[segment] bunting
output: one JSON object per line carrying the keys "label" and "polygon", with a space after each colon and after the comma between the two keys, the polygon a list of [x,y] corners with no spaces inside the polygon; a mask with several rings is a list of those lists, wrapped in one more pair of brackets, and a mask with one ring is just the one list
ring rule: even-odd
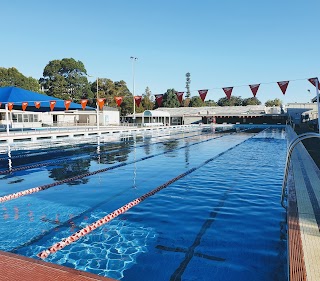
{"label": "bunting", "polygon": [[22,110],[25,111],[28,105],[28,102],[22,102]]}
{"label": "bunting", "polygon": [[98,98],[97,101],[98,105],[100,109],[101,111],[103,107],[105,102],[105,98]]}
{"label": "bunting", "polygon": [[50,101],[50,109],[52,112],[55,106],[56,102],[57,101]]}
{"label": "bunting", "polygon": [[139,107],[142,99],[142,96],[134,96],[135,104],[136,102],[137,107]]}
{"label": "bunting", "polygon": [[205,99],[208,91],[207,89],[205,90],[198,90],[201,100],[204,102]]}
{"label": "bunting", "polygon": [[184,92],[176,92],[176,95],[180,104],[182,103],[183,96]]}
{"label": "bunting", "polygon": [[121,104],[123,100],[123,97],[119,96],[120,97],[116,96],[115,99],[116,102],[118,107],[120,107]]}
{"label": "bunting", "polygon": [[70,106],[71,102],[71,100],[65,100],[64,103],[66,110],[68,110]]}
{"label": "bunting", "polygon": [[81,100],[81,104],[83,111],[85,109],[88,101],[87,99],[83,99]]}
{"label": "bunting", "polygon": [[157,94],[159,95],[155,95],[155,98],[159,107],[162,105],[163,98],[163,94]]}
{"label": "bunting", "polygon": [[14,103],[10,102],[8,102],[8,108],[10,112],[13,108]]}
{"label": "bunting", "polygon": [[320,85],[319,81],[317,77],[313,78],[308,79],[309,82],[316,87],[316,80],[318,80],[318,90],[320,90]]}
{"label": "bunting", "polygon": [[279,81],[281,82],[277,82],[277,83],[279,86],[283,94],[284,96],[287,89],[289,82],[290,81]]}
{"label": "bunting", "polygon": [[40,102],[34,102],[35,108],[39,109],[41,104]]}
{"label": "bunting", "polygon": [[230,100],[233,88],[234,87],[224,87],[226,88],[222,88],[226,95],[228,100]]}
{"label": "bunting", "polygon": [[253,84],[248,86],[250,87],[250,88],[252,92],[254,97],[256,97],[257,92],[259,88],[260,84]]}

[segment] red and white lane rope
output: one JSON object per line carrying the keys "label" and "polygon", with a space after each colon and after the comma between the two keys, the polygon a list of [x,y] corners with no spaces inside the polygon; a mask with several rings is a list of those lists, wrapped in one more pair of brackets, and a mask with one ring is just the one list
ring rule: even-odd
{"label": "red and white lane rope", "polygon": [[135,199],[109,214],[102,218],[90,224],[68,237],[61,240],[53,245],[47,249],[37,254],[38,257],[42,259],[46,259],[49,255],[54,253],[73,243],[94,230],[103,225],[111,221],[120,215],[124,213],[133,207],[144,201],[144,200],[160,191],[168,186],[173,183],[189,174],[205,165],[224,154],[229,151],[233,149],[249,139],[251,139],[253,136],[244,141],[230,148],[207,160],[198,166],[191,169],[185,172],[170,180],[149,192]]}
{"label": "red and white lane rope", "polygon": [[133,207],[137,205],[149,197],[155,194],[181,178],[192,172],[198,168],[193,168],[163,184],[155,189],[135,199],[111,213],[80,230],[68,237],[63,239],[57,243],[56,243],[49,248],[37,254],[38,257],[42,259],[46,259],[49,255],[58,251],[69,245],[84,236],[88,234],[99,227],[109,222],[120,215],[124,213]]}
{"label": "red and white lane rope", "polygon": [[[3,196],[0,197],[0,203],[1,203],[15,199],[24,196],[28,195],[48,189],[52,187],[60,185],[65,183],[70,182],[86,177],[93,175],[111,170],[131,164],[139,162],[148,159],[164,154],[172,152],[172,150],[168,150],[168,151],[163,152],[143,157],[139,159],[123,163],[122,163],[109,167],[92,172],[90,172],[72,177],[59,181],[57,181],[53,183],[40,186],[21,191]],[[178,148],[178,149],[182,149],[188,146],[192,146],[195,145],[211,140],[222,137],[220,135],[219,137],[211,138],[198,142],[183,146]]]}

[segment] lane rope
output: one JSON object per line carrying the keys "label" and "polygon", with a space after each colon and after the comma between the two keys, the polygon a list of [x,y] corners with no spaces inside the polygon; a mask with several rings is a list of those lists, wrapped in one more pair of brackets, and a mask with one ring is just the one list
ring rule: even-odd
{"label": "lane rope", "polygon": [[[5,174],[12,173],[18,171],[19,171],[46,166],[47,166],[59,163],[64,162],[67,160],[65,159],[59,159],[54,161],[44,162],[40,163],[31,165],[23,166],[15,168],[0,171],[0,175]],[[185,137],[172,139],[172,140],[165,141],[161,141],[150,144],[136,146],[136,148],[144,147],[150,145],[154,145],[182,139],[191,138],[200,135],[193,135]],[[110,154],[116,151],[118,152],[123,151],[127,149],[129,149],[129,147],[125,147],[120,149],[113,148],[112,150],[104,151],[100,152],[100,155],[105,155]],[[74,157],[70,158],[73,160],[91,158],[93,154],[94,156],[99,154],[97,153],[90,153],[89,155]],[[81,147],[82,150],[85,147]]]}
{"label": "lane rope", "polygon": [[181,174],[161,185],[147,193],[135,199],[114,211],[110,213],[104,217],[90,224],[68,237],[63,239],[37,254],[38,257],[42,259],[46,259],[49,255],[54,253],[75,242],[84,236],[88,235],[90,233],[94,230],[107,223],[111,221],[120,215],[126,212],[130,209],[139,204],[148,198],[152,196],[168,186],[191,173],[207,164],[215,159],[228,152],[252,138],[257,134],[253,135],[253,136],[226,150],[200,164],[200,165],[189,170]]}
{"label": "lane rope", "polygon": [[[62,152],[72,152],[72,151],[81,149],[81,150],[85,148],[91,147],[95,144],[91,145],[85,145],[80,147],[74,147],[74,144],[70,144],[71,147],[68,147],[68,148],[51,151],[46,151],[42,152],[40,151],[38,152],[26,153],[22,155],[13,155],[10,157],[7,156],[5,157],[0,158],[0,161],[2,161],[10,159],[22,158],[29,157],[40,156],[46,154],[54,154]],[[172,134],[168,134],[160,136],[157,136],[160,138],[168,136],[181,134],[181,132],[175,132]],[[198,127],[197,129],[193,130],[189,130],[187,133],[200,131]],[[121,144],[124,142],[120,141],[117,141],[112,144]],[[106,146],[110,144],[111,143],[102,143],[101,146]]]}
{"label": "lane rope", "polygon": [[157,156],[162,155],[173,152],[173,151],[178,150],[195,145],[205,142],[217,139],[225,136],[230,135],[237,133],[238,132],[233,132],[228,134],[219,136],[194,143],[183,146],[176,149],[172,149],[167,151],[151,155],[142,157],[142,158],[135,160],[118,164],[113,166],[87,173],[68,178],[49,184],[47,184],[32,188],[14,193],[6,195],[0,197],[0,203],[2,203],[15,199],[28,195],[45,190],[49,189],[49,188],[80,179],[93,175],[111,170],[118,168],[135,163],[143,161]]}

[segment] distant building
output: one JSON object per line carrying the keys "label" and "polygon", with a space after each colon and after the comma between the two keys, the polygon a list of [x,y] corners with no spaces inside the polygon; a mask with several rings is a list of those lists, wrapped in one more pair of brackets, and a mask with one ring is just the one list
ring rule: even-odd
{"label": "distant building", "polygon": [[288,116],[290,122],[297,125],[305,122],[309,122],[317,124],[318,114],[318,108],[316,103],[288,103],[286,107]]}
{"label": "distant building", "polygon": [[[153,111],[160,111],[168,113],[170,122],[168,125],[182,125],[202,123],[206,124],[213,123],[221,124],[225,123],[236,124],[261,124],[265,123],[272,124],[286,124],[287,116],[280,107],[266,107],[262,105],[253,105],[251,106],[228,106],[220,107],[222,106],[208,107],[190,107],[168,108],[161,107]],[[144,123],[144,117],[143,113],[138,113],[136,117],[135,123],[140,124]],[[132,115],[127,116],[132,123]],[[157,122],[156,118],[154,118],[154,122]],[[150,120],[148,120],[149,124]]]}

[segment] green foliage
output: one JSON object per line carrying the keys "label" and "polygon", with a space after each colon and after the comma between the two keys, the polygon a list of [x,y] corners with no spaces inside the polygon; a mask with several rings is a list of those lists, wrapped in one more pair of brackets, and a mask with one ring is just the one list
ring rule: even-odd
{"label": "green foliage", "polygon": [[144,109],[145,110],[149,110],[153,109],[154,105],[154,101],[153,101],[151,96],[152,94],[152,93],[148,86],[145,90],[145,91],[142,95],[142,105]]}
{"label": "green foliage", "polygon": [[218,104],[213,100],[206,100],[205,102],[205,106],[217,106]]}
{"label": "green foliage", "polygon": [[241,97],[239,96],[231,96],[229,101],[227,98],[228,97],[220,98],[217,103],[220,106],[241,106],[243,103],[243,101]]}
{"label": "green foliage", "polygon": [[279,99],[277,98],[273,100],[268,100],[265,102],[265,106],[269,107],[276,106],[280,106],[282,105],[282,101]]}
{"label": "green foliage", "polygon": [[201,107],[205,106],[205,104],[201,99],[199,96],[193,96],[190,101],[189,107]]}
{"label": "green foliage", "polygon": [[261,105],[261,103],[256,97],[253,97],[249,98],[243,99],[243,104],[242,104],[243,106],[252,105]]}
{"label": "green foliage", "polygon": [[[106,105],[109,106],[113,107],[117,107],[117,105],[115,101],[115,97],[120,96],[124,97],[122,96],[130,95],[132,96],[126,84],[123,80],[114,82],[110,79],[106,78],[99,78],[91,84],[91,90],[95,96],[94,100],[94,104],[96,101],[96,97],[103,98],[107,99],[106,100]],[[98,94],[97,91],[97,81],[98,80]]]}
{"label": "green foliage", "polygon": [[89,105],[92,105],[93,94],[91,90],[90,84],[87,79],[87,73],[83,63],[81,61],[77,61],[72,58],[65,58],[61,60],[54,60],[49,62],[46,66],[43,72],[43,77],[39,80],[45,91],[48,95],[56,97],[62,99],[71,99],[72,101],[79,102],[81,98],[85,98],[89,99]]}
{"label": "green foliage", "polygon": [[41,93],[40,88],[39,82],[35,79],[31,77],[26,77],[15,68],[13,67],[8,69],[0,67],[0,87],[11,86],[13,86],[40,93]]}
{"label": "green foliage", "polygon": [[177,92],[173,89],[168,89],[166,93],[163,96],[163,107],[173,108],[178,107],[180,107],[180,104],[175,93]]}

